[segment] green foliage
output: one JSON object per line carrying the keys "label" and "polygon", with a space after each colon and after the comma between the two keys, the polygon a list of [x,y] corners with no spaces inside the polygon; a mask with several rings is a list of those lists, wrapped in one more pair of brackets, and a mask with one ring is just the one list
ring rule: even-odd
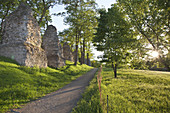
{"label": "green foliage", "polygon": [[132,44],[137,41],[134,38],[134,32],[132,28],[131,30],[131,24],[126,20],[128,20],[126,16],[123,12],[118,6],[117,4],[113,4],[113,6],[107,10],[109,11],[107,13],[105,9],[103,9],[99,10],[100,16],[100,17],[98,20],[99,24],[98,25],[97,32],[95,38],[93,39],[94,45],[95,46],[97,47],[97,50],[102,51],[104,51],[103,59],[103,62],[108,62],[112,63],[112,66],[114,70],[115,76],[116,78],[117,74],[117,69],[118,65],[122,64],[126,64],[130,61],[131,57],[132,56],[130,51],[132,51]]}
{"label": "green foliage", "polygon": [[16,9],[21,2],[26,2],[31,8],[34,12],[33,17],[34,15],[34,17],[37,21],[39,24],[41,28],[45,28],[45,25],[47,25],[49,21],[50,22],[52,21],[51,18],[50,11],[49,13],[49,8],[55,6],[53,5],[57,4],[61,2],[61,0],[1,0],[0,3],[0,21],[1,19],[0,24],[1,24],[0,28],[0,32],[1,32],[3,23],[6,17],[15,10],[16,10]]}
{"label": "green foliage", "polygon": [[95,60],[91,61],[92,66],[98,68],[100,67],[101,63],[99,61]]}
{"label": "green foliage", "polygon": [[132,49],[131,46],[132,42],[134,42],[135,41],[132,34],[133,34],[133,30],[130,29],[131,25],[126,21],[126,17],[124,13],[121,11],[117,5],[118,4],[114,4],[113,7],[108,9],[108,12],[107,12],[103,9],[102,8],[99,12],[100,14],[100,18],[98,19],[99,23],[96,35],[93,41],[95,44],[93,45],[97,46],[97,50],[102,51],[104,51],[104,56],[102,57],[106,59],[103,59],[110,62],[114,62],[115,64],[124,63],[129,60],[130,54],[128,50]]}
{"label": "green foliage", "polygon": [[[89,1],[83,0],[78,0],[74,1],[70,1],[70,3],[66,2],[67,6],[66,4],[65,10],[67,11],[67,15],[64,19],[64,23],[70,25],[70,27],[59,34],[64,37],[64,41],[66,42],[66,41],[70,43],[70,45],[75,46],[74,48],[76,55],[75,55],[76,57],[81,53],[80,57],[81,56],[84,61],[85,59],[85,54],[91,52],[90,50],[90,46],[92,39],[94,36],[95,29],[94,29],[97,25],[97,19],[95,18],[97,14],[96,15],[95,9],[95,5],[96,5],[94,0],[87,0]],[[77,61],[76,59],[75,64],[76,66]]]}
{"label": "green foliage", "polygon": [[68,65],[60,69],[54,69],[47,67],[48,68],[28,67],[18,65],[15,61],[4,57],[0,57],[0,110],[1,112],[5,112],[10,109],[19,107],[19,106],[28,102],[32,100],[34,100],[43,96],[48,93],[55,91],[59,89],[70,82],[88,71],[93,68],[86,65],[82,65],[73,66],[73,63],[66,61],[67,64]]}
{"label": "green foliage", "polygon": [[130,62],[130,66],[129,67],[133,69],[148,69],[149,66],[147,65],[147,61],[138,59],[134,59]]}
{"label": "green foliage", "polygon": [[146,45],[148,42],[152,47],[152,49],[160,53],[159,54],[160,62],[165,65],[164,66],[170,70],[170,63],[166,61],[167,57],[169,62],[168,53],[170,49],[169,43],[170,45],[169,30],[169,12],[170,10],[169,5],[169,1],[167,0],[118,0],[119,7],[125,12],[129,19],[129,21],[133,27],[138,33],[139,36],[141,36],[140,40],[145,40],[145,42],[140,42],[144,45]]}
{"label": "green foliage", "polygon": [[119,75],[117,79],[114,79],[112,69],[110,68],[104,68],[102,74],[102,95],[103,101],[102,106],[105,113],[107,109],[107,102],[106,98],[108,94],[109,96],[109,112],[114,113],[122,112],[125,113],[142,113],[147,112],[158,113],[169,112],[170,102],[169,96],[170,86],[170,73],[168,72],[153,71],[141,70],[132,70],[122,69],[118,70],[118,75]]}
{"label": "green foliage", "polygon": [[82,98],[78,103],[76,107],[74,108],[72,113],[103,113],[103,112],[101,108],[100,101],[99,91],[97,83],[97,73],[94,78],[90,83],[90,84],[85,91]]}

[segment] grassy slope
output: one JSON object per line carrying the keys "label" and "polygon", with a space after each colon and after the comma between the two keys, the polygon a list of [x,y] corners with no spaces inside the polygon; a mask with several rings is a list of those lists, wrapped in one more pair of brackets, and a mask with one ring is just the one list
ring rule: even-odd
{"label": "grassy slope", "polygon": [[170,112],[170,95],[169,97],[170,91],[170,72],[151,71],[137,70],[126,70],[124,69],[118,70],[118,77],[116,80],[113,75],[112,69],[104,68],[102,72],[103,79],[102,82],[102,104],[101,102],[102,109],[100,108],[99,99],[99,94],[97,82],[95,77],[88,87],[83,95],[83,97],[79,102],[78,104],[74,109],[73,113],[105,113],[107,112],[107,94],[109,97],[109,113],[168,113],[169,110]]}
{"label": "grassy slope", "polygon": [[60,88],[74,80],[78,77],[90,70],[93,68],[86,65],[79,65],[75,66],[70,62],[67,61],[67,66],[64,67],[56,70],[57,69],[47,68],[42,68],[40,69],[35,67],[31,68],[23,66],[18,65],[15,61],[2,57],[0,57],[0,112],[4,112],[12,108],[15,108],[23,104],[36,99],[43,96],[48,93],[55,91]]}
{"label": "grassy slope", "polygon": [[170,90],[170,72],[149,71],[139,70],[127,70],[121,69],[123,70],[118,70],[118,78],[116,79],[113,78],[112,69],[106,69],[106,67],[103,71],[102,91],[103,103],[103,109],[106,113],[106,98],[108,94],[109,96],[109,112],[120,112],[133,113],[131,112],[142,113],[146,112],[155,113],[162,113],[170,111],[170,96],[169,98]]}

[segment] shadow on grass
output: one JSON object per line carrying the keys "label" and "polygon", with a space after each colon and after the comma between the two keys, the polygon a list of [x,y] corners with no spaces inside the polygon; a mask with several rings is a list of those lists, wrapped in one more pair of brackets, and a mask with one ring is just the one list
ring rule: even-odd
{"label": "shadow on grass", "polygon": [[18,64],[16,61],[6,57],[2,56],[0,56],[0,61],[2,61],[12,63],[19,65]]}

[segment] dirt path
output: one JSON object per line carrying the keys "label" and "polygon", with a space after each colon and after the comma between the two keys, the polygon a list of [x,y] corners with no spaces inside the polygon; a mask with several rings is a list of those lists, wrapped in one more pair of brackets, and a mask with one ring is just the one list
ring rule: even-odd
{"label": "dirt path", "polygon": [[69,84],[65,86],[57,91],[47,95],[46,96],[41,98],[26,105],[21,109],[15,110],[16,111],[11,111],[11,113],[70,113],[72,110],[76,105],[78,101],[81,97],[81,95],[85,89],[87,85],[88,85],[90,80],[94,77],[94,75],[97,70],[95,67],[94,69],[93,69],[77,79],[73,81]]}

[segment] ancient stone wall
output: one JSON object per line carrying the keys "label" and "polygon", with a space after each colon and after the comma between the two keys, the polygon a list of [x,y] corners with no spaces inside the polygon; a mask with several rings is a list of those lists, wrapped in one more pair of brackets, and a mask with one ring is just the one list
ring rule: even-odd
{"label": "ancient stone wall", "polygon": [[59,57],[60,55],[58,62],[57,60],[58,64],[58,67],[62,67],[62,66],[66,65],[65,62],[64,56],[63,53],[63,46],[62,48],[61,44],[59,44]]}
{"label": "ancient stone wall", "polygon": [[0,54],[1,56],[5,56],[13,59],[17,61],[19,64],[27,66],[33,66],[46,67],[47,65],[47,59],[45,53],[45,52],[41,47],[41,41],[42,43],[40,32],[40,28],[36,20],[33,16],[33,13],[30,7],[23,3],[21,3],[17,10],[12,13],[6,18],[2,28],[3,31],[2,36],[2,43],[0,46]]}
{"label": "ancient stone wall", "polygon": [[55,27],[51,25],[50,24],[47,28],[47,30],[46,30],[44,35],[43,38],[42,48],[44,49],[47,56],[48,64],[48,65],[56,68],[61,67],[65,65],[65,60],[63,58],[63,51],[61,45],[60,46],[57,34],[57,31]]}
{"label": "ancient stone wall", "polygon": [[64,59],[67,60],[74,62],[73,57],[73,55],[70,47],[66,41],[63,45],[63,51]]}

